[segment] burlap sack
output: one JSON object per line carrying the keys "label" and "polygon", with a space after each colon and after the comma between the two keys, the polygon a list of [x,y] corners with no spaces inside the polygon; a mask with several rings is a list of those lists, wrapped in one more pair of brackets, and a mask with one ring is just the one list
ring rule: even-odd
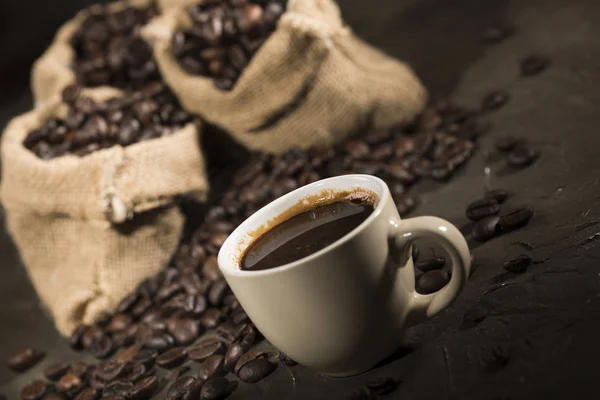
{"label": "burlap sack", "polygon": [[160,12],[164,12],[173,8],[183,7],[192,0],[130,0],[111,3],[105,6],[95,5],[81,11],[72,19],[64,24],[58,31],[52,43],[40,58],[33,65],[31,76],[31,86],[36,104],[40,104],[62,91],[65,87],[74,82],[76,78],[71,66],[75,55],[70,42],[71,38],[84,20],[88,17],[95,7],[105,7],[112,12],[118,12],[127,7],[145,8],[155,2]]}
{"label": "burlap sack", "polygon": [[155,19],[143,29],[143,35],[152,43],[154,54],[164,79],[174,91],[186,109],[229,131],[237,140],[250,149],[279,153],[293,147],[302,148],[332,144],[363,127],[384,128],[408,121],[421,111],[426,101],[425,89],[407,66],[387,56],[355,37],[342,21],[338,7],[333,0],[290,0],[275,32],[271,35],[254,56],[231,91],[227,92],[215,88],[211,78],[188,75],[172,56],[171,39],[175,31],[189,27],[192,21],[184,8],[174,9]]}
{"label": "burlap sack", "polygon": [[[4,132],[1,145],[2,173],[0,197],[6,212],[7,227],[15,242],[38,294],[50,311],[60,332],[66,335],[80,322],[90,323],[103,312],[112,308],[142,280],[154,274],[166,265],[177,247],[185,220],[174,202],[175,195],[189,195],[201,200],[205,197],[208,185],[204,172],[204,161],[199,146],[198,128],[192,123],[169,136],[137,143],[127,147],[115,146],[81,158],[71,155],[46,161],[38,158],[21,144],[29,131],[39,127],[49,116],[64,116],[66,107],[55,97],[42,107],[13,119]],[[98,90],[93,92],[105,95],[108,91]]]}

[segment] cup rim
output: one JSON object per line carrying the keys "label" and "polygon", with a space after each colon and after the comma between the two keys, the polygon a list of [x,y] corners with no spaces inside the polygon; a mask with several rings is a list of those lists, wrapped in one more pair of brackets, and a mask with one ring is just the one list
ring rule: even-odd
{"label": "cup rim", "polygon": [[[383,180],[373,175],[361,174],[348,174],[319,180],[296,189],[276,199],[262,207],[236,227],[226,240],[219,251],[217,258],[219,268],[224,274],[240,276],[262,276],[286,271],[312,261],[326,253],[348,242],[358,235],[380,215],[386,203],[389,192],[389,188]],[[325,182],[337,181],[335,180],[367,180],[376,184],[380,189],[377,205],[372,213],[362,222],[350,232],[324,248],[310,255],[294,261],[276,267],[263,270],[253,271],[247,271],[237,267],[231,261],[228,255],[234,252],[229,250],[232,247],[237,245],[239,240],[244,237],[249,230],[248,228],[254,226],[253,221],[262,217],[268,208],[288,202],[291,198],[297,198],[299,192],[308,192],[303,195],[309,195],[315,187],[319,187]]]}

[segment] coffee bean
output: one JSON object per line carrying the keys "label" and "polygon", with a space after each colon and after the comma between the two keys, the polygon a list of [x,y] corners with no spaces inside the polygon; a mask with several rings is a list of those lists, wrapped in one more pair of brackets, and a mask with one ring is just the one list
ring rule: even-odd
{"label": "coffee bean", "polygon": [[202,361],[215,354],[219,354],[223,353],[225,347],[222,342],[218,339],[214,338],[207,338],[209,339],[204,339],[194,345],[189,351],[189,358],[195,361]]}
{"label": "coffee bean", "polygon": [[442,269],[445,265],[445,258],[441,257],[434,257],[432,258],[426,259],[415,262],[415,267],[424,272],[428,272],[430,271]]}
{"label": "coffee bean", "polygon": [[370,380],[366,383],[366,387],[373,393],[377,395],[382,396],[390,393],[396,389],[400,382],[390,377],[383,377],[379,378]]}
{"label": "coffee bean", "polygon": [[482,111],[493,111],[498,109],[504,106],[509,101],[510,97],[509,93],[503,90],[499,90],[490,93],[483,98],[481,106]]}
{"label": "coffee bean", "polygon": [[72,374],[77,376],[84,380],[87,379],[87,376],[90,370],[89,366],[84,362],[80,361],[76,361],[78,362],[73,362],[67,372],[67,374]]}
{"label": "coffee bean", "polygon": [[249,362],[260,358],[266,358],[267,354],[265,352],[255,349],[250,349],[250,350],[243,354],[238,360],[235,365],[234,372],[237,374],[242,367]]}
{"label": "coffee bean", "polygon": [[527,77],[536,75],[540,73],[546,69],[550,63],[550,59],[546,57],[537,55],[531,55],[521,60],[520,67],[521,71],[521,75]]}
{"label": "coffee bean", "polygon": [[113,352],[115,350],[113,340],[108,336],[103,336],[96,339],[87,347],[88,352],[95,357],[99,359],[104,359],[110,356]]}
{"label": "coffee bean", "polygon": [[420,275],[416,282],[416,289],[418,293],[423,294],[428,294],[436,292],[445,286],[448,282],[450,278],[449,274],[443,270],[433,270]]}
{"label": "coffee bean", "polygon": [[208,296],[209,303],[213,306],[217,307],[221,305],[225,294],[228,287],[226,280],[218,280],[213,282],[211,286],[209,291]]}
{"label": "coffee bean", "polygon": [[215,354],[208,357],[201,365],[198,371],[198,375],[200,379],[206,380],[211,378],[215,376],[225,375],[226,373],[223,367],[224,361],[224,356]]}
{"label": "coffee bean", "polygon": [[167,333],[163,332],[155,331],[149,339],[144,342],[144,346],[147,348],[156,350],[161,353],[173,347],[175,343],[175,341],[173,337]]}
{"label": "coffee bean", "polygon": [[173,368],[178,366],[182,364],[187,358],[187,349],[183,347],[175,347],[166,351],[160,355],[156,359],[156,364],[161,367],[166,368]]}
{"label": "coffee bean", "polygon": [[107,361],[98,365],[94,372],[94,376],[103,381],[108,382],[113,381],[127,373],[127,370],[131,368],[131,364],[121,362],[111,361]]}
{"label": "coffee bean", "polygon": [[[100,391],[90,387],[83,389],[75,398],[75,400],[98,400],[100,397]],[[45,399],[43,400],[47,400],[47,396],[43,398]],[[65,396],[61,398],[65,399]]]}
{"label": "coffee bean", "polygon": [[134,383],[122,380],[117,380],[119,381],[114,381],[109,383],[104,387],[103,392],[103,398],[110,396],[120,396],[126,399],[129,397],[129,394],[133,387],[133,384]]}
{"label": "coffee bean", "polygon": [[526,271],[531,262],[531,257],[526,255],[522,255],[518,257],[518,258],[504,262],[501,266],[507,271],[513,273],[521,273]]}
{"label": "coffee bean", "polygon": [[467,311],[464,316],[464,320],[468,322],[477,323],[481,322],[482,321],[486,318],[488,314],[488,310],[484,307],[480,305],[476,304]]}
{"label": "coffee bean", "polygon": [[84,383],[80,377],[72,373],[68,373],[63,376],[59,380],[56,385],[56,389],[60,392],[68,395],[69,396],[74,397],[78,393],[84,388]]}
{"label": "coffee bean", "polygon": [[112,318],[110,323],[107,328],[109,332],[116,333],[125,331],[131,325],[132,321],[132,317],[127,314],[122,313],[116,315]]}
{"label": "coffee bean", "polygon": [[364,142],[357,140],[350,140],[345,143],[345,149],[347,153],[356,159],[366,158],[369,154],[370,150],[369,146]]}
{"label": "coffee bean", "polygon": [[149,376],[138,381],[129,392],[129,398],[132,400],[145,400],[150,399],[157,390],[159,383],[158,379],[154,376]]}
{"label": "coffee bean", "polygon": [[497,235],[498,231],[498,223],[501,217],[495,216],[489,216],[478,221],[473,228],[472,234],[475,239],[482,242],[487,240]]}
{"label": "coffee bean", "polygon": [[20,350],[16,353],[11,356],[8,360],[7,365],[10,369],[16,372],[22,372],[27,370],[39,362],[46,354],[33,348],[28,347]]}
{"label": "coffee bean", "polygon": [[173,317],[168,320],[167,325],[167,330],[174,339],[178,345],[188,345],[194,342],[200,333],[199,324],[195,319],[189,318],[185,318]]}
{"label": "coffee bean", "polygon": [[495,144],[496,149],[503,152],[507,152],[510,151],[515,148],[515,147],[519,142],[519,140],[512,136],[511,136],[505,135],[507,136],[501,136],[496,139]]}
{"label": "coffee bean", "polygon": [[38,379],[24,386],[22,390],[20,395],[22,400],[40,400],[48,390],[49,388],[48,384],[42,380]]}
{"label": "coffee bean", "polygon": [[503,189],[493,189],[485,192],[484,197],[485,198],[491,198],[495,200],[499,203],[501,204],[505,202],[509,195],[509,192]]}
{"label": "coffee bean", "polygon": [[473,221],[478,221],[484,218],[489,216],[498,214],[500,210],[500,204],[493,198],[490,197],[478,200],[471,203],[467,206],[466,213],[467,218]]}
{"label": "coffee bean", "polygon": [[75,103],[79,96],[82,88],[77,84],[72,84],[65,87],[62,92],[62,101],[68,104],[75,104]]}
{"label": "coffee bean", "polygon": [[136,361],[141,363],[148,369],[152,368],[158,355],[158,351],[151,349],[142,349],[133,356],[132,361]]}
{"label": "coffee bean", "polygon": [[200,319],[200,323],[207,329],[211,329],[216,327],[221,319],[222,315],[220,310],[216,308],[208,308],[202,315]]}
{"label": "coffee bean", "polygon": [[200,395],[200,400],[216,400],[223,399],[230,395],[237,387],[238,383],[234,381],[230,383],[225,377],[216,377],[207,381],[203,386]]}
{"label": "coffee bean", "polygon": [[507,155],[507,164],[513,167],[524,167],[532,164],[539,156],[539,151],[528,146],[529,145],[522,144],[517,146]]}
{"label": "coffee bean", "polygon": [[190,371],[190,366],[184,364],[172,370],[173,371],[169,374],[168,379],[170,381],[174,381],[184,374]]}
{"label": "coffee bean", "polygon": [[127,370],[128,373],[122,378],[125,380],[133,382],[136,382],[147,375],[148,375],[149,372],[143,364],[139,362],[133,362],[132,361],[131,366],[132,367]]}
{"label": "coffee bean", "polygon": [[391,164],[385,165],[385,171],[393,178],[406,185],[410,184],[415,181],[415,176],[412,174],[405,168],[401,164],[395,163]]}
{"label": "coffee bean", "polygon": [[191,376],[185,375],[187,376],[182,376],[175,380],[175,381],[168,389],[166,398],[170,400],[182,400],[187,397],[186,395],[190,389],[194,387],[198,379]]}
{"label": "coffee bean", "polygon": [[44,370],[44,376],[48,379],[52,381],[56,381],[62,377],[66,373],[70,367],[70,364],[65,362],[58,362],[51,365]]}
{"label": "coffee bean", "polygon": [[529,207],[525,207],[516,209],[500,216],[497,229],[502,232],[510,231],[511,230],[520,228],[526,225],[534,214],[533,208]]}

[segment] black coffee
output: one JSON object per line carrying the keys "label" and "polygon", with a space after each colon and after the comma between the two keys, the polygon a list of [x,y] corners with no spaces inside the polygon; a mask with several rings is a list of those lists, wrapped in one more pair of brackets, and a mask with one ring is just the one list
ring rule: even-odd
{"label": "black coffee", "polygon": [[350,232],[365,220],[374,211],[373,203],[362,203],[358,204],[347,201],[341,201],[308,210],[285,221],[271,229],[256,240],[249,248],[242,259],[241,268],[245,270],[262,270],[277,267],[306,257],[330,245]]}

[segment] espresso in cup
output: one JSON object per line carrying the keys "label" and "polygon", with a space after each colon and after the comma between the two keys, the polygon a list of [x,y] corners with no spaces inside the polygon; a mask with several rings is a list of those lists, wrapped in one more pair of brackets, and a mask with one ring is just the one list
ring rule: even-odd
{"label": "espresso in cup", "polygon": [[241,269],[251,271],[270,269],[302,259],[323,249],[345,236],[358,226],[372,214],[377,200],[375,195],[367,192],[357,191],[337,194],[332,201],[330,197],[324,205],[323,200],[317,196],[313,201],[308,199],[300,203],[294,208],[283,214],[278,219],[283,221],[262,233],[248,248],[244,254],[241,263]]}

